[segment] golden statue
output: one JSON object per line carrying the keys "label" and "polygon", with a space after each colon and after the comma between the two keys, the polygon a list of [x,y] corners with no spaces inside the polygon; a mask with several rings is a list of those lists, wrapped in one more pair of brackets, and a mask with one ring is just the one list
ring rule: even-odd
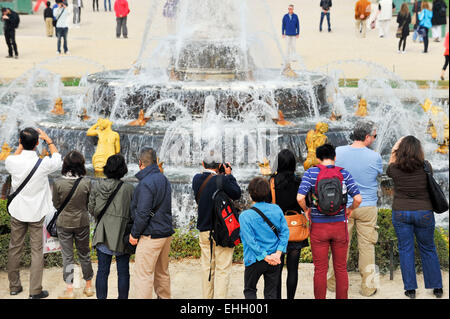
{"label": "golden statue", "polygon": [[341,114],[336,114],[333,110],[332,113],[329,119],[332,121],[337,121],[341,120],[342,116]]}
{"label": "golden statue", "polygon": [[98,136],[98,142],[96,150],[92,158],[92,161],[96,175],[101,175],[103,172],[103,168],[106,164],[108,158],[113,155],[120,153],[120,137],[118,133],[112,130],[112,122],[107,119],[100,118],[92,127],[87,130],[87,136]]}
{"label": "golden statue", "polygon": [[439,146],[435,151],[442,154],[448,154],[449,150],[449,119],[442,107],[433,106],[431,100],[426,99],[422,107],[425,112],[429,115],[428,133],[432,136],[433,139],[437,139],[439,135],[437,130],[439,128],[443,128],[443,141],[438,141]]}
{"label": "golden statue", "polygon": [[270,176],[271,174],[271,170],[269,160],[266,158],[264,158],[263,161],[263,163],[257,162],[258,166],[260,167],[260,171],[263,176]]}
{"label": "golden statue", "polygon": [[77,116],[83,121],[86,121],[90,119],[91,117],[87,115],[87,111],[86,108],[83,108],[83,109],[82,113]]}
{"label": "golden statue", "polygon": [[40,155],[38,156],[43,159],[44,157],[49,156],[49,152],[48,152],[47,148],[44,147]]}
{"label": "golden statue", "polygon": [[293,125],[293,123],[285,120],[283,112],[280,109],[278,112],[278,118],[274,119],[273,119],[276,123],[277,125],[284,126],[288,126]]}
{"label": "golden statue", "polygon": [[133,121],[129,123],[128,124],[128,125],[133,126],[144,126],[150,118],[151,117],[145,117],[144,112],[142,109],[139,112],[138,119]]}
{"label": "golden statue", "polygon": [[161,173],[164,173],[164,169],[163,166],[164,162],[162,161],[161,163],[160,160],[157,156],[157,164]]}
{"label": "golden statue", "polygon": [[316,148],[323,145],[327,142],[327,137],[324,133],[328,132],[328,124],[323,122],[318,122],[316,125],[315,130],[311,130],[307,133],[305,142],[306,142],[308,152],[307,157],[303,165],[305,170],[305,171],[311,167],[317,165],[318,161],[316,157]]}
{"label": "golden statue", "polygon": [[364,98],[360,98],[357,108],[357,110],[355,113],[356,116],[364,117],[368,115],[367,105],[367,101]]}
{"label": "golden statue", "polygon": [[54,107],[51,111],[51,113],[58,115],[64,115],[65,113],[64,109],[63,108],[63,102],[61,98],[59,96],[55,101]]}
{"label": "golden statue", "polygon": [[298,76],[298,74],[292,69],[290,64],[288,62],[285,67],[283,71],[282,72],[283,75],[289,78],[297,78]]}
{"label": "golden statue", "polygon": [[1,161],[5,160],[10,154],[12,150],[6,142],[5,142],[2,147],[1,149],[0,158]]}

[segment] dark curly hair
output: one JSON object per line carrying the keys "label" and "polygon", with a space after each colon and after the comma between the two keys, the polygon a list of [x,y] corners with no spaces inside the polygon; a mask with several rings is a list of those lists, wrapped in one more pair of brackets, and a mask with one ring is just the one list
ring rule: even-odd
{"label": "dark curly hair", "polygon": [[122,155],[118,154],[109,157],[105,166],[104,167],[104,173],[107,178],[115,179],[119,180],[120,179],[127,174],[128,171],[125,159]]}
{"label": "dark curly hair", "polygon": [[395,166],[404,172],[409,173],[421,168],[424,164],[424,152],[420,141],[415,137],[410,135],[403,138],[399,145],[397,150],[394,151],[395,155]]}
{"label": "dark curly hair", "polygon": [[70,173],[74,176],[76,176],[80,177],[86,175],[85,163],[85,159],[83,155],[79,152],[75,150],[74,150],[70,152],[64,157],[61,174],[64,175]]}

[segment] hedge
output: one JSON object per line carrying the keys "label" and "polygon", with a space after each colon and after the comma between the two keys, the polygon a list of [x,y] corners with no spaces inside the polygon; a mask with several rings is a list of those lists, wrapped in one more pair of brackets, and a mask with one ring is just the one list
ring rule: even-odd
{"label": "hedge", "polygon": [[[393,243],[394,269],[398,268],[399,264],[399,259],[396,235],[391,220],[391,211],[387,209],[379,209],[378,214],[379,238],[376,248],[376,263],[381,273],[385,273],[389,271],[390,265],[390,244]],[[191,258],[200,258],[200,249],[198,237],[199,233],[195,228],[192,222],[186,230],[176,229],[171,245],[170,257],[174,259]],[[0,199],[0,270],[6,270],[9,241],[9,216],[6,211],[6,202]],[[442,269],[449,270],[449,250],[448,231],[438,227],[435,231],[435,241],[440,263]],[[358,256],[356,230],[353,234],[348,264],[348,271],[358,271]],[[62,261],[61,252],[45,254],[44,261],[45,267],[62,266]],[[25,241],[24,251],[21,265],[24,267],[29,267],[31,262],[29,240],[28,235]],[[301,250],[300,262],[305,263],[312,263],[312,256],[309,246]],[[241,243],[234,249],[233,262],[243,262],[243,248]],[[416,259],[417,271],[421,272],[421,263],[417,248],[416,250]],[[92,250],[92,260],[96,262],[96,251]],[[77,260],[76,253],[75,260]]]}

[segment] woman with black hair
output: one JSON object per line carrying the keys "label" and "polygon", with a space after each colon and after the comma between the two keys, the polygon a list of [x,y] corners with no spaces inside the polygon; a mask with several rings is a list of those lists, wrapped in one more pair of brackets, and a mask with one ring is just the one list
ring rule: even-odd
{"label": "woman with black hair", "polygon": [[[124,157],[119,154],[109,157],[104,168],[104,173],[107,179],[101,179],[92,187],[92,191],[89,198],[89,212],[95,217],[96,223],[96,227],[92,242],[92,246],[96,248],[98,260],[98,267],[96,279],[96,293],[98,299],[106,299],[108,290],[108,280],[112,258],[115,255],[118,275],[118,299],[128,299],[130,275],[129,272],[129,261],[131,253],[125,246],[123,238],[125,233],[126,226],[130,219],[130,205],[134,189],[133,185],[120,181],[128,172]],[[102,212],[108,201],[111,202],[104,213]]]}
{"label": "woman with black hair", "polygon": [[91,285],[91,281],[94,275],[90,258],[90,224],[88,210],[88,203],[91,186],[90,180],[86,177],[85,160],[82,154],[77,151],[72,151],[64,157],[61,173],[62,177],[56,180],[53,187],[53,205],[57,209],[61,206],[73,188],[75,189],[72,196],[58,217],[56,222],[58,237],[60,242],[63,261],[63,278],[67,285],[67,289],[59,297],[59,299],[74,299],[73,285],[74,269],[75,264],[74,259],[74,241],[75,244],[83,275],[86,285],[83,293],[90,298],[94,293]]}
{"label": "woman with black hair", "polygon": [[[296,162],[294,154],[289,149],[285,149],[280,151],[277,158],[277,163],[276,174],[273,176],[275,188],[275,202],[282,210],[284,212],[291,210],[301,213],[302,211],[296,199],[299,186],[301,182],[301,178],[295,175],[296,167]],[[288,242],[287,250],[286,254],[281,254],[281,260],[280,275],[277,290],[277,298],[281,300],[282,280],[282,276],[281,275],[286,256],[287,276],[286,284],[287,288],[287,299],[294,299],[298,281],[298,271],[301,249],[305,247],[309,246],[308,239],[305,240],[300,242]]]}

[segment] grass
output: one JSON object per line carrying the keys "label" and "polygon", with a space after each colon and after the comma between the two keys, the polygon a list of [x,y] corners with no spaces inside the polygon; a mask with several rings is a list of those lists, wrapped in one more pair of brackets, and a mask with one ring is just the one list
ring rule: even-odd
{"label": "grass", "polygon": [[[430,87],[430,83],[433,83],[436,87],[438,89],[448,89],[449,87],[449,81],[444,81],[438,80],[440,81],[418,80],[409,80],[405,82],[411,82],[416,83],[416,85],[420,88],[425,89]],[[355,78],[350,78],[346,79],[339,79],[338,83],[339,87],[352,88],[357,88],[359,79]],[[393,81],[389,81],[392,88],[397,88],[399,87],[398,82]]]}

